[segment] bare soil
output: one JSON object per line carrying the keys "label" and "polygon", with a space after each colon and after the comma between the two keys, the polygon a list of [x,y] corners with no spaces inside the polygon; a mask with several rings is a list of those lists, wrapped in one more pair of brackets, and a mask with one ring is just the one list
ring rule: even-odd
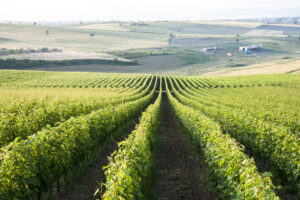
{"label": "bare soil", "polygon": [[198,151],[195,150],[185,137],[181,130],[181,127],[179,123],[176,119],[168,101],[166,94],[164,94],[162,100],[161,123],[157,139],[158,142],[155,154],[156,162],[156,168],[154,173],[153,190],[153,199],[164,200],[177,200],[181,199],[190,200],[214,200],[218,199],[218,195],[214,189],[210,185],[210,181],[208,176],[208,169]]}

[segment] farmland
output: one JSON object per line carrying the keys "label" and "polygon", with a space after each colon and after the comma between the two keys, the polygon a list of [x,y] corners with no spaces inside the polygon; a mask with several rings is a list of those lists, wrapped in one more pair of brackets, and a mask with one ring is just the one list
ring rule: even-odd
{"label": "farmland", "polygon": [[0,200],[300,200],[300,0],[239,1],[235,0],[186,1],[158,0],[144,1],[136,0],[36,1],[0,0]]}
{"label": "farmland", "polygon": [[[273,63],[288,62],[292,64],[299,58],[300,46],[300,26],[293,24],[270,24],[259,21],[217,20],[208,20],[204,21],[178,21],[104,22],[87,22],[57,25],[53,24],[0,24],[0,69],[21,69],[51,71],[113,72],[158,74],[171,75],[200,75],[205,74],[232,75],[251,74],[285,73],[300,70],[296,66],[286,69],[280,66],[279,69],[269,69],[268,65],[273,65]],[[249,56],[239,50],[239,46],[262,45],[262,50],[252,52]],[[7,59],[17,59],[13,65],[2,61]],[[261,70],[252,70],[252,65],[259,65]],[[226,73],[237,70],[237,66],[241,68],[242,72]],[[31,64],[20,65],[20,62],[31,62]],[[37,60],[48,61],[48,62],[33,63]],[[216,51],[204,51],[211,48],[216,48]]]}
{"label": "farmland", "polygon": [[300,74],[257,75],[230,77],[179,76],[140,74],[100,73],[0,70],[0,199],[106,199],[200,199],[286,199],[293,200],[299,198],[300,159],[299,135],[300,91]]}

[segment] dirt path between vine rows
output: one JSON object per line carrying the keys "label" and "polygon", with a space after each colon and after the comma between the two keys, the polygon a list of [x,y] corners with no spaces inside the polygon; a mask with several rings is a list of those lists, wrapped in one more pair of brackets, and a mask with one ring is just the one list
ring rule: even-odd
{"label": "dirt path between vine rows", "polygon": [[117,143],[125,139],[134,129],[136,124],[139,122],[138,118],[131,121],[130,120],[130,125],[126,129],[121,131],[121,135],[117,136],[114,136],[115,140],[110,144],[108,145],[107,149],[104,150],[96,155],[95,161],[90,165],[87,168],[79,178],[64,189],[64,191],[58,194],[54,199],[57,200],[92,200],[99,199],[99,194],[98,197],[93,196],[95,192],[99,187],[101,182],[105,183],[106,179],[103,168],[105,166],[109,163],[108,157],[117,149]]}
{"label": "dirt path between vine rows", "polygon": [[199,153],[191,144],[181,131],[181,127],[174,114],[168,101],[166,94],[164,94],[162,100],[161,123],[157,139],[158,143],[156,148],[155,157],[157,160],[153,184],[153,199],[158,200],[182,200],[180,199],[189,200],[214,200],[218,199],[218,193],[213,189],[208,177],[208,171],[207,167]]}

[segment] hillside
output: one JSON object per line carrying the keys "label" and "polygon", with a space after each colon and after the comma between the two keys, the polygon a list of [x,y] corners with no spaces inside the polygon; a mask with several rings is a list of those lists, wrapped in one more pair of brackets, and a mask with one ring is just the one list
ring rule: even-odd
{"label": "hillside", "polygon": [[[189,75],[214,74],[214,71],[232,71],[233,67],[239,67],[233,70],[241,69],[256,65],[281,62],[287,58],[292,60],[298,57],[300,53],[300,26],[291,24],[268,24],[256,21],[233,21],[212,20],[208,21],[180,21],[148,22],[131,22],[85,23],[73,25],[34,25],[0,24],[0,59],[14,58],[19,59],[42,59],[60,60],[71,57],[85,59],[97,58],[125,60],[126,59],[136,61],[138,65],[128,66],[119,66],[107,64],[78,64],[71,66],[60,67],[54,66],[40,66],[37,70],[58,71],[122,72],[135,73],[151,73]],[[248,54],[238,50],[240,46],[261,45],[262,49],[258,51],[252,51]],[[55,49],[63,53],[48,53],[47,49]],[[277,69],[275,71],[284,73],[293,70]],[[265,73],[266,71],[258,70],[257,73]]]}

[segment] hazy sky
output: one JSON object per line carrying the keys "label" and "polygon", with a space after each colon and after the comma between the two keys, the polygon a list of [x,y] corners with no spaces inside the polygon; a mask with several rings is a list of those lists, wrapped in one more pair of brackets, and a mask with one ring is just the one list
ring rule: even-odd
{"label": "hazy sky", "polygon": [[7,20],[36,21],[58,21],[101,20],[105,21],[110,20],[170,20],[203,19],[226,18],[239,18],[262,17],[287,16],[300,16],[300,0],[183,0],[179,1],[177,0],[86,0],[82,1],[70,0],[0,0],[0,21]]}

